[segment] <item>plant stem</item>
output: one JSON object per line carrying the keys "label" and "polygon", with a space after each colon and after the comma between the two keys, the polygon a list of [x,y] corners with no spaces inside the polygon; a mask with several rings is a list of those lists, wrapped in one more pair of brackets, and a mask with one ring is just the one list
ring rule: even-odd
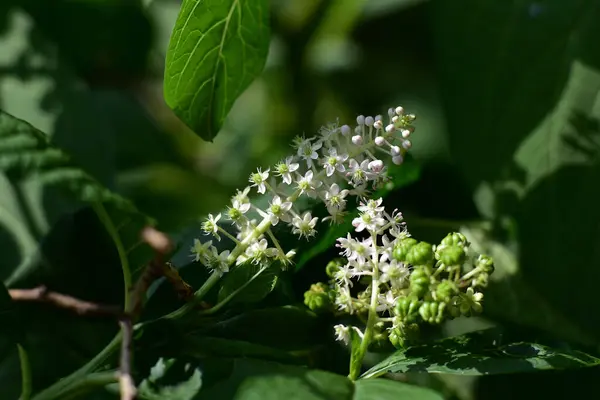
{"label": "plant stem", "polygon": [[98,202],[93,204],[93,208],[104,226],[116,247],[119,257],[123,274],[124,290],[124,309],[129,310],[131,299],[130,290],[132,286],[132,277],[128,259],[123,243],[113,222],[102,204]]}
{"label": "plant stem", "polygon": [[353,382],[359,377],[361,370],[363,360],[374,334],[375,325],[378,321],[377,308],[379,297],[379,273],[378,262],[377,237],[375,233],[371,233],[374,249],[374,255],[372,259],[373,267],[373,277],[371,285],[372,287],[371,297],[366,326],[362,340],[361,339],[359,350],[353,354],[350,364],[350,370],[349,377]]}
{"label": "plant stem", "polygon": [[[106,347],[91,360],[83,366],[66,377],[58,381],[51,386],[34,396],[32,400],[45,400],[66,399],[75,391],[79,391],[88,385],[91,387],[95,386],[99,386],[98,380],[88,378],[98,374],[91,374],[106,362],[109,357],[116,353],[119,349],[122,333],[120,330],[117,334]],[[118,377],[113,373],[113,379],[115,383]]]}
{"label": "plant stem", "polygon": [[20,362],[21,375],[22,385],[20,400],[30,400],[31,397],[32,387],[31,371],[30,366],[29,359],[26,351],[21,344],[17,344]]}

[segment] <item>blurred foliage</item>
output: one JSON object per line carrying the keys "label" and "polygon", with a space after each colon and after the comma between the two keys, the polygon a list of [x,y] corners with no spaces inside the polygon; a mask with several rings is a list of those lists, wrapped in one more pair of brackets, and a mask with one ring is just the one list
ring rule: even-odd
{"label": "blurred foliage", "polygon": [[[593,0],[517,0],[271,0],[272,40],[265,70],[237,100],[214,143],[203,142],[170,112],[162,97],[165,53],[181,2],[172,0],[6,0],[0,2],[0,109],[49,134],[54,145],[68,153],[82,175],[89,176],[116,195],[131,199],[135,207],[183,242],[174,262],[196,288],[207,275],[189,260],[187,249],[198,229],[193,221],[209,212],[218,212],[255,167],[269,165],[284,157],[295,134],[312,135],[324,122],[352,120],[357,114],[373,114],[399,103],[419,117],[411,152],[420,169],[419,180],[389,194],[388,205],[403,210],[412,234],[430,242],[438,241],[450,230],[462,229],[477,249],[494,255],[498,270],[486,296],[485,317],[491,322],[536,329],[597,350],[600,345],[600,305],[595,289],[600,277],[599,234],[600,66],[599,29],[600,3]],[[45,284],[59,291],[106,303],[120,303],[122,296],[119,255],[97,216],[82,202],[71,203],[52,189],[25,183],[3,170],[0,179],[0,275],[8,288]],[[33,371],[34,390],[41,389],[92,358],[118,328],[107,321],[84,321],[46,307],[20,307],[15,312],[5,300],[0,287],[0,314],[17,312]],[[477,378],[470,391],[458,390],[452,395],[466,399],[566,397],[565,387],[597,392],[598,367],[580,371]],[[266,310],[261,318],[228,321],[242,325],[234,338],[209,331],[186,340],[202,349],[211,337],[231,341],[212,346],[215,351],[232,348],[234,358],[249,351],[280,357],[282,349],[259,340],[261,324],[271,324],[284,333],[287,314],[274,317]],[[262,303],[272,308],[298,301],[310,283],[324,279],[324,266],[336,251],[317,251],[300,271],[283,275]],[[293,341],[311,349],[312,366],[338,372],[345,352],[331,344],[324,324],[307,317],[305,336],[318,331],[322,336]],[[247,388],[263,395],[265,386],[290,384],[297,390],[313,390],[312,383],[330,382],[330,375],[312,377],[294,368],[271,377],[272,365],[260,365],[265,373]],[[258,368],[251,360],[235,360],[200,378],[212,394],[234,390],[230,384]],[[17,347],[0,342],[0,382],[19,382]],[[160,285],[149,303],[148,316],[158,316],[180,303]],[[138,267],[147,257],[132,229],[118,232],[127,250],[141,252],[130,259]],[[196,368],[188,367],[189,381],[175,385],[197,391]],[[19,385],[1,385],[0,398],[17,398]],[[350,393],[352,387],[338,376],[328,390]],[[127,211],[108,209],[115,223],[130,221]],[[157,328],[150,338],[176,338],[176,332]],[[10,279],[23,264],[31,267],[31,274]],[[155,395],[152,379],[164,379],[159,373],[147,381],[148,399]],[[149,370],[158,360],[147,360]]]}

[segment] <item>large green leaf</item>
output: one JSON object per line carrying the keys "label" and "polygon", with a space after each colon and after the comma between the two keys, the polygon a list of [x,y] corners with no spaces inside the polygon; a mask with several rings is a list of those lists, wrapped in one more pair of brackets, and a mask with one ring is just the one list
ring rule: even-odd
{"label": "large green leaf", "polygon": [[[0,111],[0,235],[3,239],[1,251],[8,256],[0,259],[0,275],[8,287],[30,287],[43,284],[52,290],[95,302],[118,305],[122,303],[124,291],[122,264],[132,273],[134,280],[151,255],[149,247],[140,245],[140,228],[151,221],[137,211],[132,203],[105,188],[71,161],[69,156],[51,143],[46,135],[25,122]],[[21,339],[29,354],[35,391],[45,387],[87,361],[107,343],[117,330],[117,324],[110,320],[85,319],[43,304],[23,304],[18,311],[24,332]]]}
{"label": "large green leaf", "polygon": [[235,296],[229,301],[229,304],[236,303],[255,303],[260,301],[272,291],[277,283],[278,275],[281,270],[279,263],[267,266],[256,265],[252,263],[247,263],[236,267],[229,273],[225,275],[222,281],[217,300],[222,301],[231,296]]}
{"label": "large green leaf", "polygon": [[[600,101],[600,54],[597,49],[597,39],[600,34],[600,2],[587,0],[531,2],[507,2],[500,0],[463,0],[460,7],[451,2],[433,2],[435,39],[440,63],[442,88],[454,158],[473,187],[481,191],[486,187],[492,196],[477,198],[479,210],[505,223],[509,216],[515,223],[513,236],[518,250],[518,271],[499,286],[492,308],[513,314],[511,318],[525,324],[534,323],[585,343],[600,333],[600,314],[588,312],[599,305],[595,284],[600,278],[600,265],[597,251],[600,187],[592,182],[600,181]],[[573,279],[574,285],[565,287],[565,277]]]}
{"label": "large green leaf", "polygon": [[600,365],[600,359],[582,352],[566,348],[552,348],[542,344],[519,341],[512,341],[503,331],[495,328],[473,332],[464,335],[448,338],[429,344],[420,345],[398,351],[363,374],[362,378],[369,378],[379,376],[388,372],[421,372],[472,375],[505,374],[540,370],[565,369],[595,366]]}
{"label": "large green leaf", "polygon": [[428,389],[417,387],[399,382],[383,380],[362,380],[353,384],[347,377],[323,371],[283,365],[250,359],[237,359],[232,362],[223,379],[214,383],[199,394],[207,398],[231,398],[249,400],[289,399],[308,400],[368,400],[372,399],[389,400],[434,400],[443,399],[440,395]]}
{"label": "large green leaf", "polygon": [[212,140],[219,131],[229,111],[237,98],[261,72],[265,64],[269,46],[269,17],[268,0],[184,0],[172,35],[167,54],[164,87],[165,101],[189,127],[206,140]]}

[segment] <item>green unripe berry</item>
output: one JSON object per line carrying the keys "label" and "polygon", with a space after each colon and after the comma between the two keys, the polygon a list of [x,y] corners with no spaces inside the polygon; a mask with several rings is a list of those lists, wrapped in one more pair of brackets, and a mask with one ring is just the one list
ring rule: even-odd
{"label": "green unripe berry", "polygon": [[450,301],[453,296],[459,292],[458,288],[455,282],[448,280],[444,280],[438,284],[435,290],[435,295],[438,300],[446,303]]}
{"label": "green unripe berry", "polygon": [[440,244],[442,247],[451,246],[458,246],[462,247],[470,245],[467,239],[462,233],[454,232],[455,233],[450,233],[443,239],[442,240]]}
{"label": "green unripe berry", "polygon": [[399,317],[406,322],[413,321],[416,317],[421,303],[415,295],[410,297],[403,297],[398,299],[394,309],[395,315]]}
{"label": "green unripe berry", "polygon": [[331,309],[332,304],[328,290],[328,286],[325,284],[320,282],[315,284],[311,285],[310,289],[304,293],[304,303],[307,307],[313,311],[317,312],[321,312],[326,311]]}
{"label": "green unripe berry", "polygon": [[466,254],[464,248],[456,245],[452,245],[452,246],[440,248],[436,252],[436,258],[442,263],[447,266],[462,265],[466,258]]}
{"label": "green unripe berry", "polygon": [[410,285],[409,287],[412,295],[421,298],[426,294],[429,289],[430,281],[430,276],[428,272],[422,267],[416,267],[412,272],[409,279],[410,281]]}
{"label": "green unripe berry", "polygon": [[417,240],[410,238],[404,238],[399,241],[394,248],[393,253],[393,257],[398,261],[402,261],[402,262],[406,261],[406,256],[411,247],[417,244]]}
{"label": "green unripe berry", "polygon": [[398,328],[391,330],[388,336],[388,338],[391,344],[395,347],[399,349],[401,349],[405,348],[406,339],[405,338],[403,334]]}
{"label": "green unripe berry", "polygon": [[433,262],[434,258],[434,254],[432,245],[426,242],[420,242],[410,248],[407,252],[405,257],[405,261],[413,265],[429,265]]}

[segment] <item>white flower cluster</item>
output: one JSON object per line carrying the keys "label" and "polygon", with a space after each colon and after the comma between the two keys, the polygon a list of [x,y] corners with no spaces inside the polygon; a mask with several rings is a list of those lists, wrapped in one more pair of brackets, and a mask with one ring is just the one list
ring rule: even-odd
{"label": "white flower cluster", "polygon": [[[371,305],[379,312],[391,312],[395,305],[397,298],[403,294],[403,290],[408,288],[410,271],[407,265],[393,258],[393,251],[397,241],[410,236],[406,229],[402,214],[395,210],[392,214],[388,214],[382,205],[382,199],[374,200],[369,200],[358,207],[360,214],[352,221],[356,231],[360,232],[366,229],[371,236],[361,240],[352,238],[349,232],[346,238],[339,238],[337,246],[343,250],[339,253],[348,261],[339,267],[334,276],[337,286],[335,303],[340,311],[351,314],[368,309]],[[353,285],[353,279],[362,277],[368,275],[371,281],[370,287],[363,293],[373,293],[374,298],[368,299],[354,299],[350,294],[350,290]]]}
{"label": "white flower cluster", "polygon": [[[406,114],[401,106],[388,110],[389,121],[385,125],[381,116],[358,116],[354,128],[346,125],[331,124],[322,128],[317,136],[309,138],[299,137],[294,140],[295,155],[288,157],[273,168],[259,169],[249,177],[250,185],[234,196],[224,218],[222,214],[210,215],[203,225],[204,232],[221,241],[221,235],[226,236],[235,243],[235,249],[218,252],[210,240],[204,243],[196,239],[191,250],[195,259],[220,274],[227,272],[231,265],[247,262],[262,263],[276,259],[288,265],[295,252],[285,252],[278,243],[270,228],[281,223],[287,224],[295,235],[308,239],[315,235],[318,218],[313,216],[310,211],[301,212],[296,203],[304,195],[324,202],[330,215],[323,219],[333,223],[341,223],[346,213],[347,199],[349,195],[367,198],[370,187],[377,187],[388,179],[385,158],[398,165],[402,163],[406,152],[412,146],[409,137],[414,130],[410,123],[416,118],[411,114]],[[250,203],[249,194],[252,187],[259,193],[271,195],[271,200],[265,210]],[[237,235],[232,235],[218,224],[223,219],[229,220],[238,231]],[[369,221],[365,219],[360,226],[367,229],[380,221]]]}

